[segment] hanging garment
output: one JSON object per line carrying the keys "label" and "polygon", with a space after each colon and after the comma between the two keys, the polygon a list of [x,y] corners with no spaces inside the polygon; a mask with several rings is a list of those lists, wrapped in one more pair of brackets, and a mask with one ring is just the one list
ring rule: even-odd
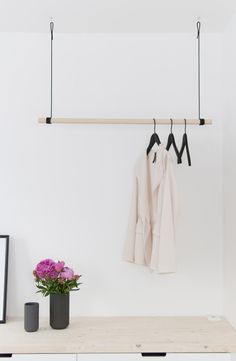
{"label": "hanging garment", "polygon": [[[137,163],[135,170],[134,186],[128,234],[124,249],[123,257],[126,261],[148,266],[150,269],[160,273],[176,272],[175,239],[176,220],[177,214],[176,185],[173,170],[172,161],[169,154],[163,146],[159,145],[157,151],[151,150],[148,156],[144,153]],[[156,152],[156,162],[152,161]]]}

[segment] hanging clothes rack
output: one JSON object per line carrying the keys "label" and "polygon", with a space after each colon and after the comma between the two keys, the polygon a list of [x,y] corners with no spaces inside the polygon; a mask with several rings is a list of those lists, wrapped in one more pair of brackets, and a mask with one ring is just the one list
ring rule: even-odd
{"label": "hanging clothes rack", "polygon": [[[139,124],[153,124],[153,119],[151,118],[114,118],[51,118],[49,122],[44,118],[39,118],[38,123],[57,124],[134,124],[132,125]],[[156,124],[161,125],[170,125],[172,120],[168,119],[156,119]],[[187,119],[186,122],[187,125],[200,125],[199,119]],[[185,119],[172,119],[174,125],[178,125],[185,124]],[[212,125],[212,119],[204,119],[204,125]]]}
{"label": "hanging clothes rack", "polygon": [[[54,22],[50,20],[50,37],[51,41],[50,70],[50,117],[43,118],[39,118],[38,121],[39,123],[54,124],[58,123],[59,124],[153,124],[153,118],[54,118],[53,115],[53,58]],[[200,70],[201,72],[200,63],[200,35],[201,25],[200,21],[197,21],[197,30],[198,50],[197,54],[198,62],[198,72],[197,70],[198,78],[198,119],[172,119],[174,118],[166,119],[160,119],[156,118],[156,124],[161,125],[180,125],[184,124],[191,125],[212,125],[212,119],[206,119],[201,117],[201,77]]]}

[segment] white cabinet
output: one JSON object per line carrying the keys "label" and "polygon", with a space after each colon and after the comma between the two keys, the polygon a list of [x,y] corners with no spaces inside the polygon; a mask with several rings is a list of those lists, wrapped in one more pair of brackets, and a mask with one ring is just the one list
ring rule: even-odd
{"label": "white cabinet", "polygon": [[3,358],[2,360],[17,361],[76,361],[76,354],[13,354],[11,358]]}
{"label": "white cabinet", "polygon": [[231,357],[230,354],[222,353],[212,353],[214,354],[198,353],[170,353],[163,357],[157,356],[152,356],[144,357],[140,354],[79,354],[77,357],[77,361],[231,361]]}
{"label": "white cabinet", "polygon": [[147,356],[140,354],[123,354],[125,353],[117,354],[64,354],[45,354],[14,354],[10,357],[6,354],[0,354],[0,361],[2,359],[16,361],[236,361],[236,354],[224,353],[168,353],[164,356],[158,355],[159,356],[151,355]]}
{"label": "white cabinet", "polygon": [[[78,354],[77,357],[77,361],[139,361],[149,361],[145,358],[142,358],[140,354]],[[153,358],[148,358],[149,360],[150,361],[154,361]]]}
{"label": "white cabinet", "polygon": [[208,354],[204,353],[197,353],[183,354],[179,353],[181,354],[168,354],[164,359],[167,361],[231,361],[231,357],[230,354],[224,353],[212,353]]}

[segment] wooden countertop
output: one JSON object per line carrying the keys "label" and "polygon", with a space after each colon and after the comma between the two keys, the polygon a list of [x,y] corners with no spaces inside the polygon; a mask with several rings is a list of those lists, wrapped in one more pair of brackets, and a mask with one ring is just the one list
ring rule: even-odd
{"label": "wooden countertop", "polygon": [[6,324],[0,324],[0,353],[117,353],[165,352],[190,352],[236,352],[236,332],[232,326],[223,318],[217,321],[210,321],[205,317],[80,317],[78,318],[72,318],[70,325],[67,329],[61,330],[55,330],[51,329],[47,319],[40,319],[40,329],[34,333],[30,333],[24,332],[23,318],[12,318],[8,320]]}

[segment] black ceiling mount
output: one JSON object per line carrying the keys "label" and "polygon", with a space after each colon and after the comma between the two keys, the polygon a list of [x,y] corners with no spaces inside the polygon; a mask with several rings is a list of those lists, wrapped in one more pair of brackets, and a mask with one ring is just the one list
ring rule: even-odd
{"label": "black ceiling mount", "polygon": [[50,64],[50,117],[47,117],[46,120],[46,124],[51,124],[52,122],[52,114],[53,96],[53,37],[54,27],[54,23],[52,20],[50,23],[50,29],[51,41]]}
{"label": "black ceiling mount", "polygon": [[200,48],[200,44],[201,26],[201,22],[199,21],[198,20],[196,24],[197,28],[197,32],[198,50],[197,54],[198,62],[198,113],[199,125],[205,125],[205,119],[203,118],[201,118],[201,63],[200,59],[201,61],[200,55],[201,57]]}

